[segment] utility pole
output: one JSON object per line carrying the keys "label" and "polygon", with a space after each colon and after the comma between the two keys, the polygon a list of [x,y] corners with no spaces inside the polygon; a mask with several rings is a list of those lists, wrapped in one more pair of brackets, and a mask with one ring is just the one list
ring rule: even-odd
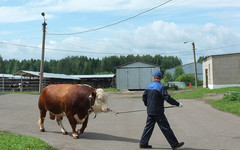
{"label": "utility pole", "polygon": [[47,23],[45,21],[46,21],[45,17],[45,13],[43,12],[41,13],[42,17],[43,15],[44,21],[43,25],[42,23],[43,27],[43,31],[42,46],[42,50],[41,63],[40,68],[40,72],[39,76],[40,74],[39,88],[39,92],[41,93],[43,89],[43,77],[44,63],[44,59],[45,45],[46,28]]}
{"label": "utility pole", "polygon": [[192,42],[193,50],[194,62],[195,76],[195,87],[197,88],[198,87],[197,78],[197,70],[196,61],[195,50],[195,46],[194,42]]}
{"label": "utility pole", "polygon": [[[194,63],[195,77],[195,87],[197,88],[198,87],[197,78],[197,70],[196,61],[195,50],[195,46],[194,42],[192,42],[193,50]],[[184,44],[188,43],[188,41],[185,41]]]}

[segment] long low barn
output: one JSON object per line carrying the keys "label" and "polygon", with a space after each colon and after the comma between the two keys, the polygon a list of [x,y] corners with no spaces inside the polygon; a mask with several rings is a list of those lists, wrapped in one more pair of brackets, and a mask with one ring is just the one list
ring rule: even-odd
{"label": "long low barn", "polygon": [[[50,84],[87,84],[92,86],[96,88],[100,88],[98,87],[104,88],[115,87],[115,74],[94,75],[72,75],[60,74],[48,73],[44,73],[43,78],[44,76],[44,86],[46,86]],[[40,78],[39,72],[21,70],[13,75],[1,74],[0,77],[0,91],[7,90],[5,91],[14,90],[20,90],[20,87],[14,89],[10,86],[15,85],[21,83],[28,83],[28,86],[23,87],[24,91],[38,91],[39,87],[39,76]]]}

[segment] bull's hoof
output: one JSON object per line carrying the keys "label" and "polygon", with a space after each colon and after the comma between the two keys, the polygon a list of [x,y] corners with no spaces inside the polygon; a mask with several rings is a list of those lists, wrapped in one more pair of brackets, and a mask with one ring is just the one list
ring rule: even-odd
{"label": "bull's hoof", "polygon": [[84,131],[79,130],[77,131],[78,135],[84,134],[83,133]]}
{"label": "bull's hoof", "polygon": [[66,131],[61,133],[64,135],[67,135],[69,133]]}
{"label": "bull's hoof", "polygon": [[45,129],[40,129],[41,132],[45,132]]}
{"label": "bull's hoof", "polygon": [[80,138],[79,137],[78,135],[74,134],[73,133],[73,138],[76,139]]}

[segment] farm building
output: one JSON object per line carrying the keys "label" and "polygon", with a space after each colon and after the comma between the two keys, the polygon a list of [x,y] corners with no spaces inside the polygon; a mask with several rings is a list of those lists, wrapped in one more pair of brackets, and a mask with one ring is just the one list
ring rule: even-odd
{"label": "farm building", "polygon": [[116,87],[115,78],[115,74],[103,74],[101,75],[71,75],[71,76],[79,79],[79,83],[82,84],[87,84],[93,86],[95,88],[108,88],[112,87],[114,88]]}
{"label": "farm building", "polygon": [[128,64],[116,67],[117,86],[117,89],[120,90],[141,90],[145,89],[147,85],[153,81],[153,79],[152,75],[155,71],[160,70],[160,68],[159,66],[147,63],[139,62],[134,62]]}
{"label": "farm building", "polygon": [[[193,75],[195,74],[194,63],[190,63],[188,64],[182,65],[182,68],[185,74],[193,74]],[[196,63],[197,71],[197,76],[198,80],[203,80],[203,79],[202,64],[200,63]],[[170,69],[166,69],[165,72],[168,72],[172,74],[173,75],[174,75],[175,69],[176,68],[172,68]]]}
{"label": "farm building", "polygon": [[[60,74],[48,73],[44,73],[44,78],[43,83],[44,81],[44,87],[50,84],[87,84],[92,86],[95,88],[105,88],[114,87],[115,85],[115,74],[97,75],[70,75]],[[10,75],[2,74],[0,77],[0,89],[1,91],[5,90],[7,91],[11,90],[13,91],[20,90],[23,90],[19,88],[23,88],[24,91],[38,91],[39,89],[39,72],[21,70],[14,75]],[[19,85],[23,85],[25,87],[20,87]]]}
{"label": "farm building", "polygon": [[0,74],[0,91],[8,91],[13,89],[13,86],[20,86],[18,85],[19,81],[21,81],[25,79],[20,76],[16,76],[11,74]]}
{"label": "farm building", "polygon": [[203,87],[212,89],[225,87],[240,86],[240,53],[231,53],[233,54],[214,55],[210,56],[203,61]]}

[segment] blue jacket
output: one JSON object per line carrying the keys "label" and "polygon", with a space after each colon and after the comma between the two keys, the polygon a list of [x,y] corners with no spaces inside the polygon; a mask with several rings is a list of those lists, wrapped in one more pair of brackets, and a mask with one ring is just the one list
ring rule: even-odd
{"label": "blue jacket", "polygon": [[179,106],[179,102],[178,102],[172,98],[170,96],[167,91],[166,87],[163,86],[160,82],[156,81],[153,82],[147,86],[142,97],[144,103],[147,107],[147,111],[148,115],[162,115],[160,114],[164,113],[164,100],[165,100],[172,105],[174,105]]}

